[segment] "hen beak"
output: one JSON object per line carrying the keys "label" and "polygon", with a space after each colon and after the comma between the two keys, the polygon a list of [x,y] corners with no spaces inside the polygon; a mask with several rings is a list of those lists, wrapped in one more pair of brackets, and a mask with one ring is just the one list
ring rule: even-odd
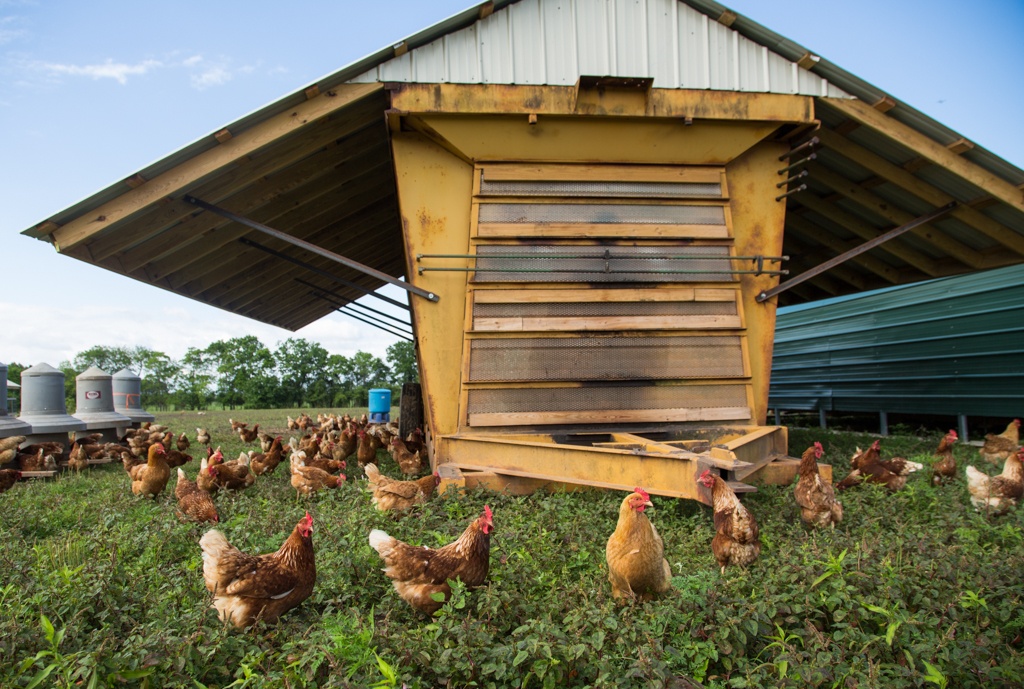
{"label": "hen beak", "polygon": [[642,504],[646,507],[653,507],[653,504],[649,499]]}

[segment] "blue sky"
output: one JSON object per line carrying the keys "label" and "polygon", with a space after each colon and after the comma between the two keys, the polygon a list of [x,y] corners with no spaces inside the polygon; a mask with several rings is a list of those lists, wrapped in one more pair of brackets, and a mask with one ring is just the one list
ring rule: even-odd
{"label": "blue sky", "polygon": [[[0,362],[57,363],[92,345],[145,345],[179,358],[189,346],[203,347],[213,341],[253,333],[270,347],[292,335],[317,341],[333,353],[371,352],[382,357],[394,338],[336,313],[294,334],[208,307],[57,254],[49,245],[19,235],[23,230],[249,112],[474,4],[460,0],[364,2],[192,2],[0,0],[0,253],[4,288],[0,293]],[[1020,167],[1024,167],[1024,136],[1019,121],[1024,108],[1024,8],[1022,0],[934,1],[737,0],[725,4],[859,76]]]}

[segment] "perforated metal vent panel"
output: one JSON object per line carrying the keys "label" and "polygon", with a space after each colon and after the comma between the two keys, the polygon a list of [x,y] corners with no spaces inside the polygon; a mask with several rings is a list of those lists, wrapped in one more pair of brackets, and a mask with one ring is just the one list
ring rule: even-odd
{"label": "perforated metal vent panel", "polygon": [[715,337],[631,337],[498,339],[474,340],[471,345],[469,380],[474,382],[545,381],[728,378],[744,376],[740,338],[735,336]]}
{"label": "perforated metal vent panel", "polygon": [[741,385],[706,385],[698,386],[591,386],[568,388],[498,389],[469,390],[468,413],[509,413],[579,411],[650,410],[662,409],[744,407],[747,403],[745,387]]}
{"label": "perforated metal vent panel", "polygon": [[473,306],[473,317],[478,318],[540,317],[604,317],[627,316],[680,316],[703,315],[737,315],[737,307],[735,302],[550,302],[546,303],[479,303]]}
{"label": "perforated metal vent panel", "polygon": [[477,248],[476,272],[472,280],[479,282],[728,282],[737,280],[729,271],[731,267],[731,261],[696,258],[666,258],[673,255],[700,256],[729,256],[729,248],[724,246],[706,246],[669,249],[654,246],[621,247],[533,245],[520,246],[482,245]]}
{"label": "perforated metal vent panel", "polygon": [[726,225],[724,206],[702,206],[625,204],[532,204],[487,203],[480,206],[479,223],[520,224],[563,223],[598,224],[710,225],[722,226]]}
{"label": "perforated metal vent panel", "polygon": [[481,194],[500,196],[551,197],[560,196],[605,197],[638,197],[673,198],[722,197],[722,188],[720,183],[685,183],[573,181],[489,181],[484,177],[481,181]]}

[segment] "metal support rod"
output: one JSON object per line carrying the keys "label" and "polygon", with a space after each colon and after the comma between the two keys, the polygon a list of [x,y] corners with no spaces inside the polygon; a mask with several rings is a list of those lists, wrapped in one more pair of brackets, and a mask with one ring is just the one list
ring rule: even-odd
{"label": "metal support rod", "polygon": [[[409,334],[412,335],[411,327],[411,323],[382,312],[376,310],[356,302],[349,302],[346,306],[347,308],[354,309],[366,310],[378,315],[378,317],[385,318],[399,325],[409,329]],[[369,315],[364,313],[368,317],[372,317]]]}
{"label": "metal support rod", "polygon": [[783,174],[807,162],[815,160],[817,157],[817,153],[811,153],[810,155],[787,166],[777,171],[778,174]]}
{"label": "metal support rod", "polygon": [[775,287],[760,293],[754,298],[758,303],[763,302],[772,297],[820,274],[846,261],[870,250],[919,226],[932,221],[949,213],[959,205],[958,201],[954,201],[934,211],[876,237],[813,268],[802,273],[791,279],[781,283]]}
{"label": "metal support rod", "polygon": [[409,311],[411,307],[394,299],[381,294],[353,282],[335,276],[310,264],[282,253],[251,240],[244,238],[238,238],[239,242],[301,267],[313,273],[355,289]]}
{"label": "metal support rod", "polygon": [[403,320],[383,311],[379,311],[373,307],[346,299],[340,296],[334,292],[325,288],[316,286],[300,277],[296,277],[295,282],[318,292],[325,292],[333,297],[329,300],[340,306],[346,306],[351,305],[371,311],[379,315],[394,321],[403,326],[409,326],[409,320]]}
{"label": "metal support rod", "polygon": [[777,202],[786,197],[793,194],[798,193],[807,189],[809,185],[805,184],[798,185],[799,186],[789,190],[786,192],[774,198],[776,202]]}
{"label": "metal support rod", "polygon": [[411,342],[415,340],[408,335],[403,333],[393,331],[383,325],[361,317],[353,313],[346,311],[344,307],[336,309],[336,311],[356,320],[360,321],[396,336]]}
{"label": "metal support rod", "polygon": [[535,269],[512,269],[468,267],[418,267],[419,274],[430,271],[455,272],[510,273],[528,273],[591,274],[655,275],[666,274],[696,274],[719,275],[745,275],[749,274],[758,275],[762,274],[780,276],[789,274],[789,270],[768,271],[746,270],[730,270],[726,271],[714,270],[606,270],[560,269],[539,268]]}
{"label": "metal support rod", "polygon": [[637,260],[682,260],[686,259],[705,260],[756,260],[761,259],[772,262],[788,261],[790,256],[762,256],[758,255],[738,256],[690,254],[668,255],[624,255],[612,254],[608,256],[602,255],[554,254],[549,255],[521,254],[482,255],[477,254],[417,254],[417,262],[424,258],[483,259],[601,259],[607,258]]}
{"label": "metal support rod", "polygon": [[776,184],[776,188],[780,188],[787,185],[792,182],[808,176],[809,175],[809,171],[805,169],[802,172]]}
{"label": "metal support rod", "polygon": [[820,141],[819,137],[815,136],[814,137],[795,147],[783,155],[779,156],[779,161],[782,161],[800,152],[806,148],[817,145]]}
{"label": "metal support rod", "polygon": [[311,243],[201,200],[190,195],[185,195],[184,200],[203,209],[221,216],[278,239],[282,241],[305,249],[313,253],[373,277],[384,282],[397,286],[409,292],[433,302],[437,302],[440,298],[435,294],[398,279],[365,265],[335,253]]}

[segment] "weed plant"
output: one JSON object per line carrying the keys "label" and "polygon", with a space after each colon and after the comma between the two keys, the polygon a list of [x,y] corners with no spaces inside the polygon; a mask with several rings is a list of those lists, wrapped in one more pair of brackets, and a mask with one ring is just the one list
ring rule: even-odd
{"label": "weed plant", "polygon": [[[1024,507],[996,519],[971,509],[961,467],[979,460],[975,447],[956,447],[962,477],[936,488],[927,469],[911,478],[899,494],[864,485],[842,493],[846,519],[834,530],[808,531],[799,521],[790,486],[767,486],[743,498],[760,522],[764,549],[752,567],[720,574],[711,554],[711,508],[689,501],[656,497],[649,515],[663,536],[674,575],[672,593],[650,603],[617,605],[611,597],[603,551],[623,494],[615,492],[541,493],[523,497],[480,492],[434,499],[406,518],[374,511],[353,462],[347,485],[300,501],[289,484],[286,464],[245,491],[216,494],[222,529],[234,545],[251,553],[277,549],[307,509],[314,515],[318,577],[313,596],[274,625],[238,631],[218,621],[203,583],[199,538],[210,526],[183,522],[177,518],[172,486],[155,501],[133,497],[121,465],[94,466],[79,475],[22,482],[0,497],[0,686],[7,687],[527,687],[686,687],[689,679],[709,687],[1024,687],[1024,536]],[[397,597],[366,537],[376,527],[411,543],[440,546],[456,538],[487,503],[494,509],[489,585],[471,592],[456,584],[451,599],[433,619],[416,612]],[[196,426],[206,426],[229,460],[244,448],[226,421],[233,414],[272,433],[284,431],[286,411],[158,414],[158,421],[194,438]],[[848,471],[850,452],[874,439],[864,435],[791,428],[789,445],[794,456],[819,439],[839,479]],[[885,437],[882,455],[900,454],[928,464],[939,437]],[[378,455],[385,473],[397,476],[397,468],[383,451]],[[184,468],[194,478],[202,449],[192,447],[197,460]]]}

